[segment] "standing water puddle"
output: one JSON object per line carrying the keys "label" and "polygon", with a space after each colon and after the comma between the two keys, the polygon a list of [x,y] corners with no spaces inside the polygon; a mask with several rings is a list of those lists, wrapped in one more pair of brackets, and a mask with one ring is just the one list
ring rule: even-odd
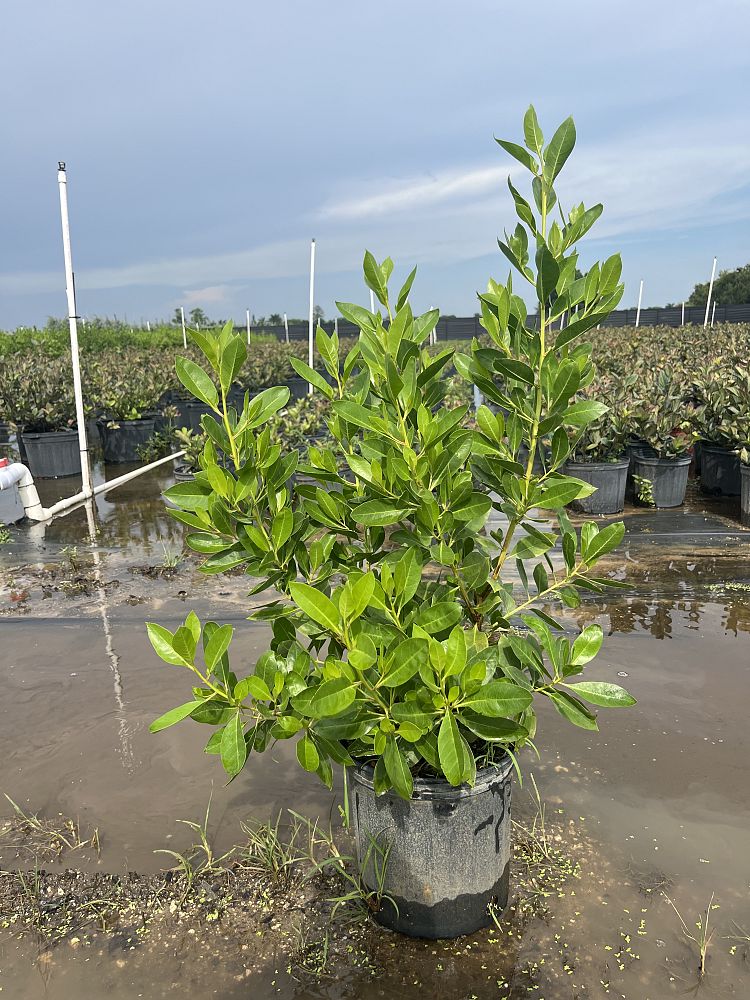
{"label": "standing water puddle", "polygon": [[[650,1000],[693,993],[706,998],[750,997],[750,794],[747,710],[750,681],[750,536],[723,514],[696,501],[683,513],[629,512],[626,541],[609,566],[634,587],[613,599],[586,601],[570,624],[600,621],[608,637],[596,665],[596,678],[625,683],[639,703],[627,712],[603,712],[601,735],[573,729],[552,713],[543,713],[539,760],[526,755],[524,789],[514,788],[516,815],[532,823],[531,772],[543,801],[550,848],[571,852],[579,877],[538,881],[538,899],[511,923],[457,942],[408,942],[362,922],[339,926],[336,942],[304,935],[310,895],[295,893],[293,906],[277,905],[265,923],[249,898],[228,918],[204,910],[201,921],[176,921],[138,939],[91,928],[53,943],[23,929],[0,897],[0,989],[13,1000],[160,997],[418,998],[527,997],[548,1000],[609,997]],[[186,678],[154,657],[143,626],[151,617],[173,628],[188,610],[235,624],[234,667],[240,674],[266,646],[267,629],[246,622],[245,581],[240,577],[202,578],[190,558],[175,562],[182,536],[155,496],[170,480],[159,474],[135,482],[99,504],[102,586],[88,585],[86,519],[80,510],[45,527],[11,529],[11,542],[0,550],[0,626],[2,637],[0,722],[1,790],[28,814],[75,817],[83,834],[98,827],[102,852],[76,851],[40,865],[59,879],[57,895],[65,901],[73,891],[60,873],[67,867],[90,873],[140,873],[142,892],[172,860],[156,850],[185,851],[195,838],[179,819],[201,820],[211,795],[209,830],[218,855],[243,838],[240,821],[266,821],[289,807],[328,826],[339,822],[340,778],[334,795],[296,765],[288,743],[252,761],[236,781],[225,787],[217,759],[201,754],[207,731],[184,724],[154,736],[147,731],[151,719],[184,699]],[[704,977],[699,978],[696,922],[708,906],[710,940]],[[0,868],[29,868],[24,881],[32,895],[40,877],[7,846],[0,846]],[[284,934],[293,924],[293,958]]]}

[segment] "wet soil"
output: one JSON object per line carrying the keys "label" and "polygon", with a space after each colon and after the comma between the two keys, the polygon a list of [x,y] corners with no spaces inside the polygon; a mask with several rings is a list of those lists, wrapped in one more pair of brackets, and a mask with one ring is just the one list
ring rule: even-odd
{"label": "wet soil", "polygon": [[[596,665],[596,678],[624,683],[639,700],[629,711],[603,713],[600,735],[574,729],[549,712],[542,720],[539,760],[526,757],[524,788],[515,790],[515,813],[532,822],[529,773],[534,773],[546,809],[550,837],[559,836],[572,857],[563,882],[537,892],[554,865],[535,882],[517,857],[514,882],[522,897],[508,925],[454,943],[407,942],[358,917],[352,904],[331,915],[337,887],[311,880],[289,892],[237,870],[182,903],[183,887],[163,870],[172,860],[154,850],[188,851],[194,833],[177,819],[201,820],[211,793],[210,838],[218,855],[242,841],[241,821],[265,821],[288,808],[337,826],[341,799],[296,766],[290,746],[278,745],[226,787],[216,760],[201,753],[207,734],[196,724],[149,735],[149,721],[184,698],[184,677],[155,658],[145,637],[144,621],[155,619],[173,628],[191,606],[202,616],[236,624],[236,668],[251,664],[268,641],[265,627],[247,622],[247,583],[241,576],[203,577],[182,550],[181,527],[168,517],[157,495],[171,480],[159,472],[113,492],[99,502],[97,548],[89,546],[85,514],[78,510],[45,526],[13,527],[0,552],[1,790],[31,814],[74,817],[83,833],[99,828],[102,849],[42,859],[41,900],[64,905],[48,912],[87,913],[90,921],[49,940],[34,927],[17,874],[0,876],[0,922],[17,918],[0,933],[0,988],[12,998],[137,997],[421,997],[428,991],[441,997],[620,998],[654,1000],[692,992],[709,999],[750,996],[750,793],[747,712],[750,675],[750,533],[739,525],[734,502],[709,501],[695,494],[679,512],[628,509],[626,538],[606,567],[634,589],[587,601],[567,616],[572,628],[597,620],[609,634]],[[692,935],[713,894],[706,975],[699,978],[697,944],[688,938],[667,896]],[[0,869],[34,871],[29,856],[11,845],[0,849]],[[46,503],[75,490],[61,481],[50,484]]]}

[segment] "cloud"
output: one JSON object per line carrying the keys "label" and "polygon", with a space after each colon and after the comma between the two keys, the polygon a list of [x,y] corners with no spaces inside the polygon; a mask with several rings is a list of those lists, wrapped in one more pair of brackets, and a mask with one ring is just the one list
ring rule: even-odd
{"label": "cloud", "polygon": [[199,305],[213,303],[221,303],[225,301],[229,290],[229,286],[225,285],[217,285],[191,290],[185,290],[183,293],[183,300],[186,305]]}

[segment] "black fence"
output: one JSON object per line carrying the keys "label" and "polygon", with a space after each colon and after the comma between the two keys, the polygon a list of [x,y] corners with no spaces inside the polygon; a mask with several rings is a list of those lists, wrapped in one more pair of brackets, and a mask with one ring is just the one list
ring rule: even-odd
{"label": "black fence", "polygon": [[[442,341],[455,340],[469,340],[484,333],[478,317],[442,317],[437,323],[437,339]],[[677,327],[683,324],[683,312],[681,307],[640,309],[640,326],[652,326],[661,325]],[[750,304],[743,305],[715,306],[714,323],[733,323],[750,322]],[[615,310],[601,325],[609,327],[626,327],[635,325],[637,309]],[[684,311],[684,323],[703,325],[705,317],[705,307],[686,307]],[[278,340],[285,341],[286,334],[284,326],[267,326],[250,328],[252,332],[274,335]],[[308,340],[308,324],[289,324],[289,340]],[[359,332],[357,326],[341,319],[338,323],[339,337],[357,337]],[[334,328],[334,321],[326,321],[321,324],[329,334]],[[237,327],[239,333],[245,327]]]}

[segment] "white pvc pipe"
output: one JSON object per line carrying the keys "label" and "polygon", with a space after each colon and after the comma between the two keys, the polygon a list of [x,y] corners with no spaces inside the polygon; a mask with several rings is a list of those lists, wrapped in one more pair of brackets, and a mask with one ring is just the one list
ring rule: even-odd
{"label": "white pvc pipe", "polygon": [[105,493],[149,471],[177,458],[184,456],[185,452],[183,450],[157,460],[114,479],[104,482],[87,491],[82,491],[70,497],[62,499],[48,508],[42,507],[32,475],[26,466],[18,462],[0,470],[0,490],[16,483],[19,494],[27,518],[36,521],[45,521],[64,511],[97,495]]}
{"label": "white pvc pipe", "polygon": [[149,322],[148,319],[146,323],[147,327],[147,331],[150,332],[151,332],[150,320]]}
{"label": "white pvc pipe", "polygon": [[338,337],[338,318],[334,316],[334,331],[337,337]]}
{"label": "white pvc pipe", "polygon": [[288,344],[289,340],[289,334],[287,314],[285,312],[283,315],[283,321],[285,329],[285,340]]}
{"label": "white pvc pipe", "polygon": [[717,262],[717,258],[714,256],[707,300],[704,321],[704,328],[707,326],[708,322],[710,306]]}
{"label": "white pvc pipe", "polygon": [[714,325],[715,314],[716,308],[716,301],[714,300],[712,308],[711,325],[712,328]]}
{"label": "white pvc pipe", "polygon": [[[310,368],[314,368],[314,338],[313,323],[314,301],[314,278],[315,256],[315,239],[311,240],[310,269],[309,306],[308,325],[308,363]],[[313,385],[309,383],[308,392],[311,395],[313,391]]]}
{"label": "white pvc pipe", "polygon": [[185,318],[184,309],[181,305],[180,309],[181,317],[181,322],[183,341],[183,346],[185,350],[187,347],[187,342],[186,333]]}
{"label": "white pvc pipe", "polygon": [[370,299],[371,311],[374,315],[375,311],[375,302],[374,293],[372,289],[370,291]]}
{"label": "white pvc pipe", "polygon": [[91,486],[91,476],[81,381],[74,280],[67,197],[67,180],[65,163],[59,160],[58,169],[58,179],[66,286],[74,393],[83,490],[90,491]]}
{"label": "white pvc pipe", "polygon": [[246,318],[247,340],[247,344],[249,347],[251,341],[250,324],[250,310],[246,308]]}
{"label": "white pvc pipe", "polygon": [[640,283],[636,317],[635,326],[636,328],[639,327],[642,301],[643,287],[644,282],[641,279]]}

